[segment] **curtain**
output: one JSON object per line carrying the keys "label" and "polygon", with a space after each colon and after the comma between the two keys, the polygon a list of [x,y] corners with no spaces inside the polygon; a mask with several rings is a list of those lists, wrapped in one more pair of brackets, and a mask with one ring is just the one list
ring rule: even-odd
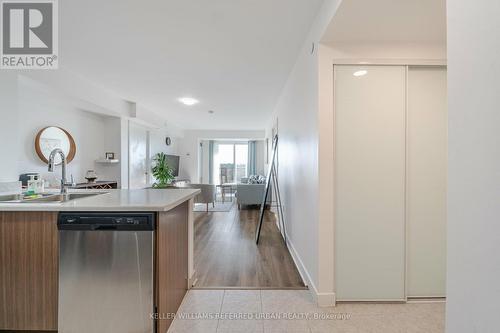
{"label": "curtain", "polygon": [[208,156],[209,162],[208,161],[209,167],[209,184],[214,184],[213,180],[214,160],[214,140],[209,140]]}
{"label": "curtain", "polygon": [[248,172],[247,176],[255,175],[256,173],[256,141],[249,141],[248,144]]}

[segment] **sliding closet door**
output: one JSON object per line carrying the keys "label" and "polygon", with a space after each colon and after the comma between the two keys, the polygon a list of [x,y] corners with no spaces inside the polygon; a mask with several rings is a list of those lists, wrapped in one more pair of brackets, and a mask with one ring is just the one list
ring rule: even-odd
{"label": "sliding closet door", "polygon": [[407,249],[408,253],[407,290],[409,297],[433,297],[445,295],[446,266],[446,185],[447,163],[447,95],[446,72],[445,68],[409,67],[408,74],[408,142],[407,165],[407,220],[408,232]]}
{"label": "sliding closet door", "polygon": [[335,273],[336,295],[338,300],[405,300],[405,94],[405,66],[335,66],[334,74],[335,78],[334,102],[335,106]]}

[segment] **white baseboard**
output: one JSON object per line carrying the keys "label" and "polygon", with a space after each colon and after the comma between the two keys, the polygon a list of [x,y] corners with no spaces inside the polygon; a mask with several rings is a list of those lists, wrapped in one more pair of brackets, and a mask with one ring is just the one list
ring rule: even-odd
{"label": "white baseboard", "polygon": [[287,234],[286,240],[289,251],[296,266],[303,281],[308,287],[311,294],[313,298],[319,307],[331,307],[335,306],[336,300],[334,292],[330,293],[319,293],[316,287],[300,257],[289,237]]}
{"label": "white baseboard", "polygon": [[319,307],[335,307],[336,305],[336,296],[334,292],[330,293],[320,293],[316,292],[316,300]]}

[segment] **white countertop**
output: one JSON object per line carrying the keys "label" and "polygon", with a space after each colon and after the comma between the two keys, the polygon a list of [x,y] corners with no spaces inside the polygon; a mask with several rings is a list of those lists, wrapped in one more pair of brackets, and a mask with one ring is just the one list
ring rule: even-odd
{"label": "white countertop", "polygon": [[167,211],[192,198],[201,192],[199,189],[140,189],[136,190],[114,189],[108,190],[69,190],[68,193],[103,193],[98,195],[84,198],[77,199],[61,203],[54,202],[38,203],[0,203],[0,211]]}

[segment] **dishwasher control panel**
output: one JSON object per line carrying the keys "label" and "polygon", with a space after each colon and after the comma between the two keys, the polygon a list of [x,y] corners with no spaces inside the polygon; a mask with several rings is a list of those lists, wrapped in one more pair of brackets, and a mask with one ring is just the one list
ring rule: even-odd
{"label": "dishwasher control panel", "polygon": [[127,213],[85,212],[60,212],[58,219],[58,226],[59,230],[154,230],[155,224],[155,213]]}

